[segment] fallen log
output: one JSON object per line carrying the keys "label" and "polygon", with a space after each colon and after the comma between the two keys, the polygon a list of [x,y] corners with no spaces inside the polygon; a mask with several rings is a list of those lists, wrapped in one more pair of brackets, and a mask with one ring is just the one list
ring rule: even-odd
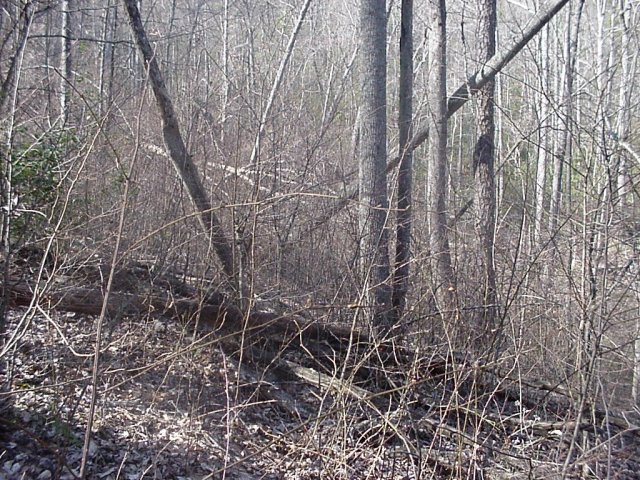
{"label": "fallen log", "polygon": [[[222,336],[241,336],[252,339],[269,339],[273,347],[283,348],[310,346],[312,350],[319,350],[312,345],[320,345],[334,352],[343,351],[348,345],[361,344],[370,344],[369,337],[363,332],[348,326],[327,324],[293,315],[285,315],[261,311],[245,313],[222,295],[209,295],[203,300],[188,298],[177,298],[169,294],[160,294],[156,293],[142,294],[111,291],[106,311],[111,318],[156,313],[197,326],[200,329],[218,332]],[[11,279],[6,286],[10,306],[28,306],[35,302],[53,309],[91,315],[99,315],[104,301],[104,292],[101,288],[77,287],[56,288],[52,285],[45,289],[36,289],[25,280]]]}

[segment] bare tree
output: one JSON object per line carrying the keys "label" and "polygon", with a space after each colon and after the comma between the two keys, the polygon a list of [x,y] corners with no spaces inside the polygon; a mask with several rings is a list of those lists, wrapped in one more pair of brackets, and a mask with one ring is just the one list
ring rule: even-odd
{"label": "bare tree", "polygon": [[[620,0],[617,5],[617,13],[619,25],[621,32],[619,58],[621,69],[620,88],[618,98],[618,111],[615,126],[615,139],[618,144],[617,152],[618,160],[617,191],[623,224],[629,236],[633,239],[636,230],[630,220],[634,217],[633,198],[630,194],[634,187],[631,163],[632,158],[637,163],[639,159],[635,150],[630,146],[629,141],[632,133],[631,122],[633,109],[632,96],[638,61],[638,49],[632,47],[632,14],[633,3],[625,0]],[[637,405],[640,401],[640,318],[636,320],[634,348],[634,364],[632,379],[632,398]],[[634,255],[637,261],[638,252],[634,248]]]}
{"label": "bare tree", "polygon": [[176,113],[166,87],[153,50],[147,38],[137,5],[135,0],[125,0],[131,27],[145,62],[156,99],[162,117],[164,141],[176,169],[186,187],[187,191],[199,214],[199,220],[203,229],[210,237],[214,249],[223,267],[224,272],[232,284],[236,283],[232,248],[215,213],[210,201],[203,186],[195,165],[187,150],[180,131]]}
{"label": "bare tree", "polygon": [[[483,301],[481,327],[487,331],[494,326],[496,320],[497,298],[496,276],[494,262],[494,243],[496,200],[494,167],[495,159],[495,144],[494,97],[495,83],[492,79],[486,83],[477,94],[478,100],[477,112],[478,136],[473,155],[473,166],[475,181],[475,224],[480,246],[480,254],[482,259],[483,273],[481,290]],[[480,61],[489,61],[495,53],[496,45],[497,16],[495,0],[480,0],[479,5],[479,35],[478,50]]]}
{"label": "bare tree", "polygon": [[[570,0],[558,0],[536,14],[529,22],[515,42],[509,48],[505,48],[499,51],[478,70],[464,81],[446,101],[446,114],[448,118],[454,115],[469,99],[473,95],[489,81],[493,80],[498,73],[518,55],[531,40],[566,4]],[[416,128],[411,140],[407,145],[405,152],[412,151],[428,140],[432,122],[428,121],[420,128]],[[348,205],[349,201],[358,197],[358,191],[355,187],[340,201],[330,213],[316,223],[323,224],[331,217]],[[387,163],[386,170],[387,174],[393,171],[400,163],[402,156],[398,155]]]}
{"label": "bare tree", "polygon": [[429,198],[431,238],[431,253],[435,261],[434,266],[438,276],[437,295],[440,310],[453,313],[455,308],[456,284],[448,239],[447,184],[448,167],[447,154],[448,128],[447,103],[447,67],[446,48],[447,44],[446,13],[446,0],[433,0],[429,2],[432,33],[430,40],[431,66],[429,80],[430,85],[429,92],[430,123],[429,130]]}
{"label": "bare tree", "polygon": [[550,85],[549,58],[549,28],[548,25],[542,30],[538,44],[538,50],[540,57],[540,67],[538,91],[536,97],[537,101],[536,103],[538,115],[539,130],[537,152],[535,202],[535,210],[534,229],[533,236],[535,245],[539,247],[542,241],[541,235],[543,226],[544,210],[546,195],[547,166],[549,157],[548,153],[552,144],[551,140],[549,102]]}
{"label": "bare tree", "polygon": [[230,64],[229,53],[230,48],[229,41],[229,0],[224,0],[223,5],[223,22],[222,41],[221,64],[222,64],[223,86],[221,104],[221,117],[220,121],[221,127],[220,140],[220,144],[224,145],[228,116],[228,112],[231,89]]}
{"label": "bare tree", "polygon": [[[9,105],[7,114],[8,124],[0,168],[0,189],[2,205],[1,214],[2,221],[0,235],[1,249],[4,260],[3,277],[3,285],[8,285],[11,250],[11,220],[15,206],[13,186],[13,152],[14,134],[18,96],[18,89],[20,78],[22,73],[24,56],[34,15],[34,3],[28,0],[20,12],[21,25],[17,33],[15,53],[12,57],[8,71],[0,86],[0,113],[5,114],[4,110],[9,101]],[[0,300],[0,334],[4,333],[6,311],[9,292],[3,288]]]}
{"label": "bare tree", "polygon": [[67,124],[69,115],[69,98],[71,90],[73,71],[72,46],[74,29],[72,12],[73,4],[73,0],[62,0],[61,5],[62,12],[61,33],[61,45],[60,68],[61,81],[60,98],[60,114],[63,126]]}
{"label": "bare tree", "polygon": [[28,39],[33,19],[34,9],[33,2],[27,1],[22,9],[20,13],[20,17],[22,24],[17,33],[16,52],[12,57],[6,74],[2,81],[0,88],[0,111],[3,111],[9,98],[14,99],[13,96],[17,87],[17,79],[21,71],[21,63]]}
{"label": "bare tree", "polygon": [[388,202],[385,170],[386,166],[386,19],[384,0],[362,0],[360,6],[360,73],[361,95],[359,161],[359,206],[360,258],[366,302],[367,317],[372,324],[378,326],[388,323],[391,292],[389,282],[388,233],[385,227],[388,213]]}
{"label": "bare tree", "polygon": [[413,210],[412,203],[413,153],[409,145],[412,136],[413,110],[413,0],[403,0],[401,7],[399,103],[399,111],[398,116],[400,164],[398,175],[396,233],[396,253],[395,258],[392,299],[394,310],[394,322],[399,320],[405,308],[409,279],[411,252],[411,231]]}
{"label": "bare tree", "polygon": [[117,4],[113,4],[113,0],[108,0],[105,6],[105,13],[102,32],[102,44],[100,52],[100,66],[99,81],[100,103],[99,113],[102,114],[113,104],[113,84],[115,69],[115,45],[113,41],[115,37],[115,32],[118,22],[117,16],[118,12]]}
{"label": "bare tree", "polygon": [[563,190],[563,176],[565,165],[571,156],[573,121],[573,113],[574,79],[579,28],[584,1],[580,0],[575,8],[569,9],[567,25],[564,56],[565,62],[561,86],[562,90],[561,115],[560,121],[562,126],[560,132],[556,151],[554,157],[554,168],[552,182],[549,223],[549,231],[553,236],[558,226]]}
{"label": "bare tree", "polygon": [[259,161],[260,144],[268,118],[270,114],[277,94],[290,58],[293,51],[298,34],[301,28],[312,0],[306,0],[300,11],[294,27],[289,37],[285,55],[282,58],[268,98],[261,116],[259,127],[256,136],[250,160],[250,164]]}
{"label": "bare tree", "polygon": [[[620,0],[618,4],[618,16],[621,32],[620,44],[621,48],[619,54],[620,58],[621,74],[620,88],[618,98],[618,113],[615,126],[617,142],[628,143],[631,132],[632,96],[632,88],[634,84],[635,67],[638,57],[638,51],[631,48],[632,42],[631,22],[632,6],[630,1]],[[623,207],[628,203],[631,184],[629,160],[630,155],[623,147],[619,152],[619,160],[617,184],[618,194]]]}

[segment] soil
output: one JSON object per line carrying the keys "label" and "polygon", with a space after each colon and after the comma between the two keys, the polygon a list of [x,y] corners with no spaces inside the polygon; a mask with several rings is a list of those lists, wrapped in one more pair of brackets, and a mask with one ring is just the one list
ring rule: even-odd
{"label": "soil", "polygon": [[[97,387],[93,428],[86,451],[88,479],[362,479],[475,478],[479,479],[560,478],[640,478],[640,432],[632,419],[598,413],[596,408],[578,417],[566,397],[540,389],[522,387],[515,396],[506,379],[492,380],[493,390],[469,386],[468,378],[424,369],[386,377],[385,388],[376,388],[375,380],[352,385],[337,360],[333,374],[314,380],[289,373],[289,377],[244,366],[242,356],[229,356],[215,335],[196,332],[189,326],[156,313],[123,317],[105,321],[96,386],[92,379],[97,317],[42,307],[9,311],[4,344],[12,345],[4,354],[0,381],[6,387],[0,394],[0,479],[78,479],[93,391]],[[300,361],[300,352],[282,352],[289,364]]]}

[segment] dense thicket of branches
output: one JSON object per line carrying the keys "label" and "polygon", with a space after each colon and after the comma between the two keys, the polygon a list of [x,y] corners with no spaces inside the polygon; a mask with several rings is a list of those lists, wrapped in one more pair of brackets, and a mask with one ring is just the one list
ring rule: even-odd
{"label": "dense thicket of branches", "polygon": [[[386,391],[401,388],[380,373],[390,366],[420,365],[420,348],[437,346],[472,370],[466,392],[478,399],[504,375],[561,387],[581,425],[588,410],[637,409],[640,389],[640,297],[638,245],[638,107],[632,94],[638,72],[638,4],[631,0],[519,2],[496,1],[297,1],[160,0],[153,2],[78,0],[11,0],[0,11],[0,142],[2,211],[2,361],[7,363],[29,329],[27,320],[5,330],[6,311],[26,307],[25,316],[71,307],[74,292],[86,292],[92,314],[198,318],[208,312],[242,341],[224,345],[225,355],[242,365],[246,330],[253,328],[271,340],[261,344],[254,330],[252,356],[268,360],[251,364],[256,370],[313,368],[348,385],[348,372],[368,372],[352,387],[402,403]],[[134,262],[155,273],[116,290],[115,303],[135,302],[129,312],[98,308],[111,279]],[[576,456],[578,427],[562,459]],[[96,269],[103,278],[81,281],[87,269]],[[157,278],[172,278],[159,294]],[[392,362],[394,348],[405,356]]]}

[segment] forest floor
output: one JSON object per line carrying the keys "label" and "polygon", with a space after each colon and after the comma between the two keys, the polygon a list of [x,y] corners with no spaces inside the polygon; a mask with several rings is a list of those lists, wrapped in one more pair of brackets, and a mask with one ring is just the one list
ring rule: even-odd
{"label": "forest floor", "polygon": [[[522,387],[518,398],[499,387],[487,395],[471,394],[474,389],[460,387],[444,376],[428,378],[429,372],[414,371],[412,385],[397,389],[390,402],[380,402],[375,398],[356,398],[352,392],[293,377],[275,384],[269,375],[255,377],[238,368],[239,362],[225,354],[214,339],[157,313],[142,317],[132,316],[106,322],[101,355],[94,426],[88,450],[88,479],[383,479],[472,478],[481,479],[640,478],[640,432],[634,425],[638,421],[592,411],[578,418],[566,396]],[[9,313],[6,332],[21,335],[14,350],[5,355],[6,365],[0,380],[8,389],[0,393],[0,479],[75,479],[79,473],[92,390],[92,364],[97,317],[55,310],[16,308]],[[288,399],[286,406],[273,398]]]}

